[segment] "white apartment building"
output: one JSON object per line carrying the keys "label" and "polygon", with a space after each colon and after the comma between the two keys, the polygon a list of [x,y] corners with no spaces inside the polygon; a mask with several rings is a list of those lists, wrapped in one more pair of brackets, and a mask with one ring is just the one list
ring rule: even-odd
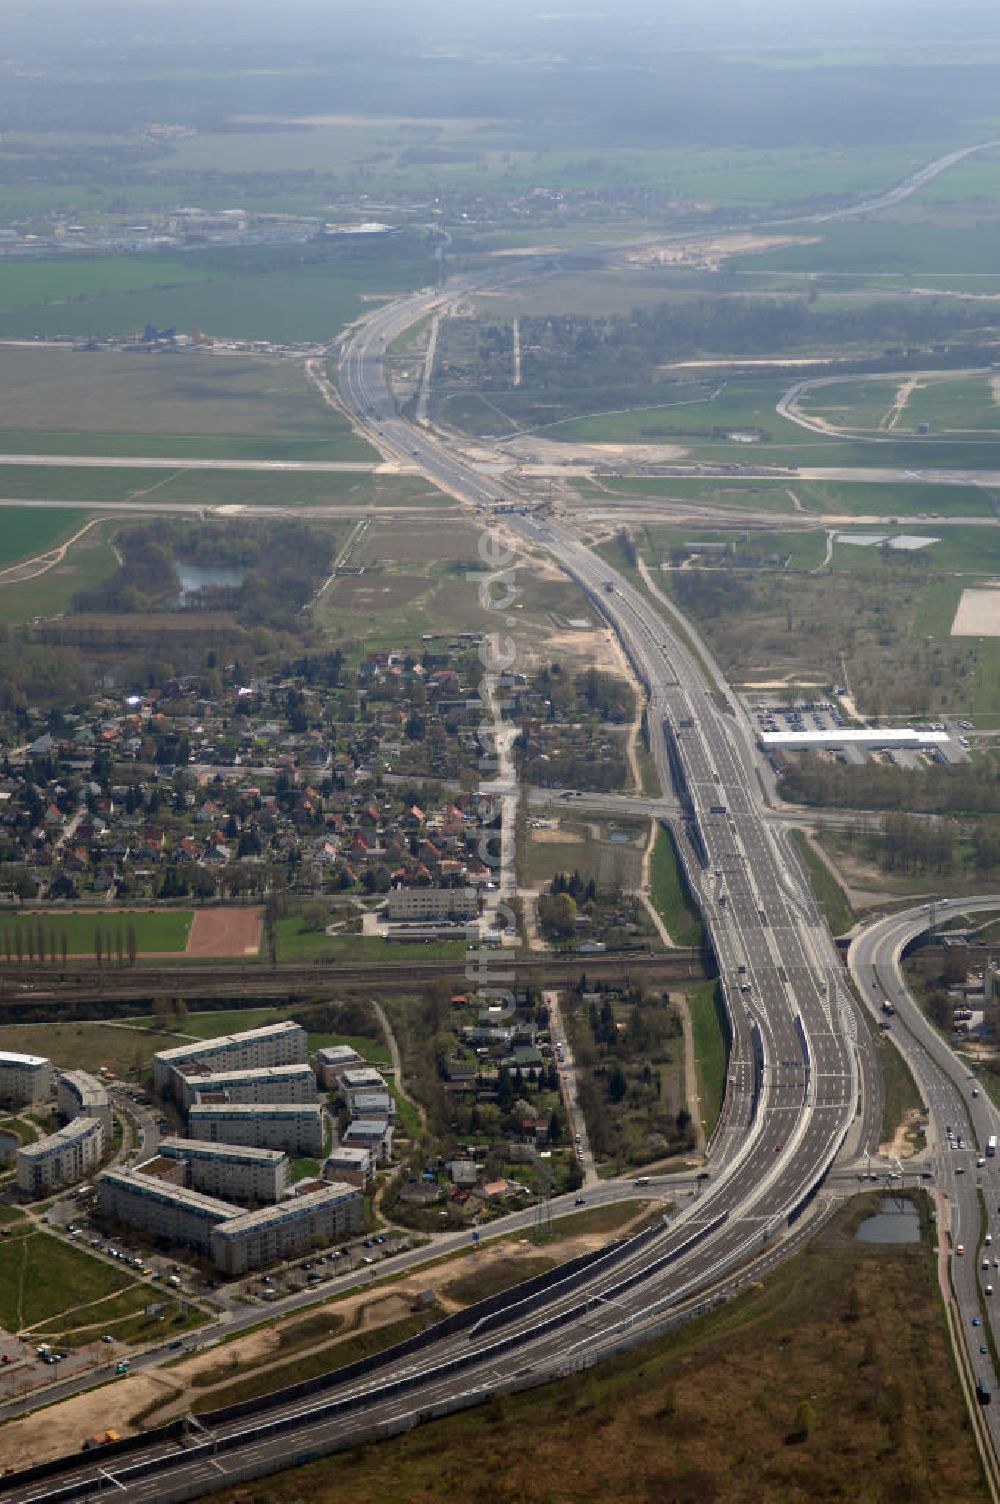
{"label": "white apartment building", "polygon": [[57,1081],[57,1104],[59,1116],[67,1123],[80,1116],[97,1117],[103,1122],[106,1138],[111,1135],[113,1124],[111,1106],[107,1090],[101,1081],[85,1071],[64,1071],[59,1074]]}
{"label": "white apartment building", "polygon": [[253,1104],[225,1103],[197,1103],[192,1106],[188,1118],[188,1132],[196,1139],[213,1143],[242,1144],[254,1147],[278,1149],[298,1157],[316,1157],[322,1154],[324,1143],[324,1110],[319,1102],[306,1104],[292,1103]]}
{"label": "white apartment building", "polygon": [[85,1179],[98,1167],[104,1153],[105,1139],[104,1124],[100,1118],[83,1116],[77,1118],[53,1134],[18,1149],[16,1160],[16,1178],[18,1189],[35,1198]]}
{"label": "white apartment building", "polygon": [[211,1232],[214,1225],[239,1215],[239,1209],[225,1202],[164,1180],[155,1174],[110,1170],[98,1177],[98,1208],[103,1217],[126,1224],[175,1245],[191,1247],[209,1254]]}
{"label": "white apartment building", "polygon": [[317,1094],[316,1078],[310,1066],[304,1063],[235,1070],[213,1071],[192,1067],[174,1074],[175,1096],[185,1112],[204,1094],[225,1093],[229,1101],[241,1103],[315,1102]]}
{"label": "white apartment building", "polygon": [[275,1207],[265,1207],[216,1224],[211,1233],[211,1254],[216,1267],[232,1276],[306,1253],[361,1231],[363,1216],[363,1199],[360,1189],[341,1183],[333,1183]]}
{"label": "white apartment building", "polygon": [[51,1094],[53,1082],[53,1066],[48,1058],[13,1052],[0,1052],[0,1101],[6,1105],[19,1108],[44,1100]]}
{"label": "white apartment building", "polygon": [[280,1150],[172,1137],[166,1137],[159,1143],[158,1152],[161,1157],[184,1165],[186,1183],[192,1190],[224,1200],[262,1205],[276,1202],[285,1195],[289,1184],[290,1165],[287,1155]]}
{"label": "white apartment building", "polygon": [[211,1072],[230,1070],[252,1070],[284,1065],[305,1063],[307,1059],[307,1033],[301,1026],[291,1021],[284,1021],[256,1029],[218,1037],[172,1048],[154,1055],[152,1060],[154,1088],[157,1093],[177,1095],[185,1067],[198,1061]]}

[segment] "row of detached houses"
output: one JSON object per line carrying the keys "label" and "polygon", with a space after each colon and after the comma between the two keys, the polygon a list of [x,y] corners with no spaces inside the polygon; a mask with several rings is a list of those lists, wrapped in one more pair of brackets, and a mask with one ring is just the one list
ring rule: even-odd
{"label": "row of detached houses", "polygon": [[[263,887],[278,867],[285,880],[309,886],[388,888],[392,884],[487,884],[491,874],[478,855],[478,831],[497,817],[493,800],[457,793],[426,809],[407,794],[425,776],[455,775],[476,762],[469,683],[452,668],[400,667],[369,662],[350,684],[312,684],[292,674],[210,695],[197,677],[174,680],[142,696],[97,701],[90,710],[64,714],[56,729],[44,729],[18,750],[7,749],[9,774],[0,779],[0,833],[10,863],[23,865],[35,890],[60,899],[86,895],[202,896]],[[375,776],[390,772],[401,781],[375,788]]]}

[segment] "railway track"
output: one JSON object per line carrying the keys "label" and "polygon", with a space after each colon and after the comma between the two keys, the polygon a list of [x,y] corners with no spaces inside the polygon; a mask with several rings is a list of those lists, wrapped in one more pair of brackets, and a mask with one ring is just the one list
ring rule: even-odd
{"label": "railway track", "polygon": [[[457,987],[475,992],[477,982],[467,980],[465,960],[410,961],[372,964],[296,964],[290,965],[238,964],[108,967],[89,966],[73,968],[0,966],[0,1013],[99,1001],[141,1001],[157,997],[183,996],[185,1000],[240,997],[297,999],[348,987],[372,986],[383,992],[410,992],[421,985],[442,979],[454,982]],[[696,948],[668,952],[560,957],[510,957],[510,965],[526,982],[575,983],[582,976],[601,979],[658,976],[668,980],[698,979],[705,975],[703,956]]]}

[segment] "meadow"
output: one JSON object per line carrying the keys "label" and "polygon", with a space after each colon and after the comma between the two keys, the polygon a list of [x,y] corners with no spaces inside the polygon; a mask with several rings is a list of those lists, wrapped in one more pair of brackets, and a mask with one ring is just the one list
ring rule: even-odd
{"label": "meadow", "polygon": [[[71,545],[62,561],[44,572],[26,580],[0,585],[0,621],[14,624],[28,622],[37,617],[52,616],[67,609],[78,592],[93,588],[107,579],[120,567],[113,540],[121,524],[121,520],[107,520],[90,529]],[[33,514],[63,519],[68,515],[61,510]],[[0,511],[0,522],[12,513],[9,508]]]}
{"label": "meadow", "polygon": [[178,1036],[158,1027],[160,1020],[151,1018],[147,1020],[129,1020],[129,1024],[100,1022],[63,1022],[6,1025],[0,1026],[0,1050],[46,1055],[60,1069],[81,1069],[94,1073],[104,1066],[117,1077],[128,1078],[145,1071],[154,1053],[179,1043]]}
{"label": "meadow", "polygon": [[227,352],[177,351],[148,354],[116,351],[82,352],[69,349],[0,349],[0,452],[209,458],[377,460],[379,455],[353,433],[347,419],[324,404],[300,362]]}
{"label": "meadow", "polygon": [[[64,509],[53,511],[27,509],[5,508],[2,514],[2,526],[0,530],[0,570],[19,560],[35,556],[53,548],[80,528],[87,519],[87,511]],[[4,473],[0,469],[0,490]]]}
{"label": "meadow", "polygon": [[[108,290],[65,300],[59,296],[62,286],[62,263],[43,262],[38,265],[57,268],[52,274],[52,293],[31,298],[31,288],[25,288],[20,303],[0,310],[0,338],[130,336],[147,323],[189,334],[198,329],[220,338],[319,343],[330,341],[345,325],[369,309],[369,299],[405,292],[433,280],[435,266],[429,259],[400,257],[392,260],[321,262],[253,272],[235,258],[229,268],[213,263],[208,273],[176,286],[141,286],[116,290],[112,280]],[[143,258],[121,258],[129,266],[143,266]]]}
{"label": "meadow", "polygon": [[[809,231],[819,236],[816,243],[763,252],[753,258],[754,271],[789,271],[858,274],[890,274],[906,278],[984,273],[995,276],[1000,254],[1000,225],[990,221],[961,225],[945,221],[943,216],[922,221],[918,233],[904,217],[885,214],[812,226]],[[938,182],[947,183],[947,173]]]}
{"label": "meadow", "polygon": [[[988,1498],[952,1357],[928,1242],[912,1246],[875,1246],[853,1238],[858,1224],[878,1209],[875,1197],[854,1198],[801,1253],[712,1313],[613,1361],[516,1396],[499,1395],[484,1406],[425,1424],[407,1435],[344,1452],[220,1495],[220,1504],[317,1504],[350,1496],[354,1504],[373,1504],[387,1497],[456,1503],[468,1496],[469,1457],[494,1457],[491,1487],[501,1504],[595,1504],[606,1500],[785,1504],[850,1497],[854,1504],[883,1504],[890,1499],[969,1504]],[[503,1437],[513,1433],[519,1444],[497,1456]]]}
{"label": "meadow", "polygon": [[0,1245],[0,1325],[11,1333],[43,1323],[47,1326],[75,1308],[122,1293],[136,1283],[108,1263],[44,1232],[28,1229],[27,1224],[24,1229],[16,1227]]}
{"label": "meadow", "polygon": [[[876,437],[823,435],[799,426],[778,414],[775,406],[790,384],[786,379],[729,380],[716,399],[678,407],[640,407],[567,420],[545,428],[545,439],[572,443],[680,446],[681,457],[754,467],[848,467],[888,469],[955,468],[969,470],[1000,468],[1000,436],[968,440],[955,436],[880,435]],[[755,442],[741,442],[725,436],[729,433],[754,430],[762,436]]]}
{"label": "meadow", "polygon": [[207,281],[209,273],[180,258],[68,255],[44,260],[5,260],[0,263],[0,316],[30,306],[64,305],[73,302],[164,289],[178,289]]}
{"label": "meadow", "polygon": [[46,955],[59,957],[64,939],[69,955],[94,956],[97,934],[101,935],[104,954],[115,947],[120,935],[127,955],[129,929],[133,932],[138,953],[181,952],[186,946],[193,916],[191,912],[164,908],[155,910],[96,910],[68,913],[50,910],[17,911],[0,913],[0,943],[6,955],[8,940],[14,954],[18,954],[18,941],[25,956],[38,952],[38,930],[43,932]]}

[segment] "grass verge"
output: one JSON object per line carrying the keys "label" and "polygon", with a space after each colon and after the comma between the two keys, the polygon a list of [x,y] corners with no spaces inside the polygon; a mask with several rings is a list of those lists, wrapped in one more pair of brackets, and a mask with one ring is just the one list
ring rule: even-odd
{"label": "grass verge", "polygon": [[728,1052],[726,1034],[716,981],[708,981],[687,993],[691,1020],[699,1096],[706,1139],[710,1137],[716,1125],[724,1094]]}
{"label": "grass verge", "polygon": [[808,874],[813,893],[822,913],[834,935],[843,934],[853,926],[855,916],[844,891],[826,866],[813,849],[805,833],[800,830],[792,830],[791,835]]}
{"label": "grass verge", "polygon": [[672,835],[667,827],[661,827],[657,834],[650,866],[652,901],[664,922],[675,944],[679,946],[701,947],[705,935],[700,918],[694,905],[689,897]]}

